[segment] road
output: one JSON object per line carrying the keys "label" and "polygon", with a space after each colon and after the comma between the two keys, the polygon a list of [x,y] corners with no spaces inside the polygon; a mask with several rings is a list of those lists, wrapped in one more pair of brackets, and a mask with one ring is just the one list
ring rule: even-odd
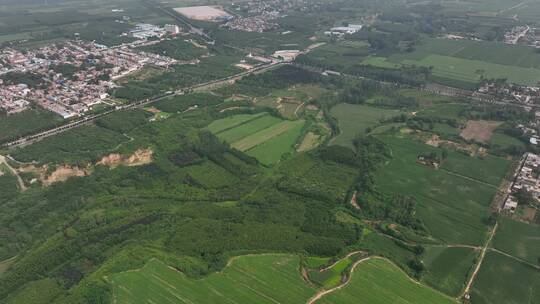
{"label": "road", "polygon": [[16,177],[19,187],[21,191],[26,191],[27,189],[27,188],[22,179],[19,175],[17,171],[9,164],[4,156],[0,155],[0,165],[5,165],[12,175]]}
{"label": "road", "polygon": [[13,141],[5,143],[0,147],[5,148],[11,148],[26,145],[77,127],[94,121],[99,118],[109,115],[115,112],[145,106],[158,101],[178,95],[182,95],[189,91],[198,90],[203,90],[206,88],[213,87],[234,82],[246,76],[262,73],[268,70],[288,63],[280,62],[272,62],[241,73],[195,85],[179,89],[173,92],[161,95],[151,99],[147,99],[120,106],[114,108],[98,114],[88,115],[78,120],[70,122],[64,125],[40,132],[22,137]]}
{"label": "road", "polygon": [[470,277],[465,289],[464,290],[462,294],[462,297],[468,297],[470,289],[476,277],[478,272],[480,269],[487,250],[492,239],[495,234],[498,227],[498,223],[496,223],[490,233],[487,241],[482,249],[479,259],[471,276]]}

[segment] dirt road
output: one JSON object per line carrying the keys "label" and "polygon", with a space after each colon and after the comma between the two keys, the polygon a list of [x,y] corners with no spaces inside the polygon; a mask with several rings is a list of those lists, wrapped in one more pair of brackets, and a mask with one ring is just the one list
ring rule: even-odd
{"label": "dirt road", "polygon": [[0,155],[0,165],[3,164],[6,166],[13,176],[15,176],[17,179],[18,184],[21,191],[26,191],[27,189],[27,188],[22,179],[19,175],[17,171],[12,167],[11,167],[4,156]]}

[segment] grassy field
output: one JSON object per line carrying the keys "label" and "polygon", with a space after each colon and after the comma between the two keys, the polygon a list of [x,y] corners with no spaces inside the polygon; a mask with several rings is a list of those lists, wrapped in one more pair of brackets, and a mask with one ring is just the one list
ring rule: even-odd
{"label": "grassy field", "polygon": [[389,303],[398,304],[404,304],[413,303],[417,304],[450,303],[456,303],[453,299],[449,298],[438,292],[430,288],[417,283],[411,279],[396,266],[385,260],[379,259],[371,259],[360,264],[356,267],[352,275],[350,283],[345,287],[327,295],[317,302],[321,304],[346,304],[350,303],[359,304],[385,304]]}
{"label": "grassy field", "polygon": [[134,304],[141,303],[158,303],[162,304],[175,303],[304,303],[314,292],[313,288],[303,281],[298,270],[299,264],[299,258],[291,255],[269,254],[266,255],[243,256],[236,258],[221,272],[212,274],[200,280],[190,279],[180,272],[155,259],[148,262],[142,269],[116,274],[108,277],[108,281],[112,284],[115,303],[121,304],[126,303]]}
{"label": "grassy field", "polygon": [[497,232],[493,240],[492,246],[504,252],[525,260],[534,264],[540,264],[540,227],[537,225],[524,223],[511,220],[507,218],[501,218]]}
{"label": "grassy field", "polygon": [[207,128],[221,139],[229,143],[234,148],[247,153],[247,154],[256,158],[264,165],[270,165],[279,162],[284,154],[290,153],[294,153],[294,147],[301,133],[304,124],[304,120],[289,121],[265,114],[260,113],[251,115],[245,114],[236,115],[218,120],[210,124]]}
{"label": "grassy field", "polygon": [[493,252],[487,252],[486,256],[471,290],[471,303],[476,304],[484,304],[503,303],[507,304],[540,303],[540,272],[529,266],[506,256]]}
{"label": "grassy field", "polygon": [[486,175],[495,175],[500,174],[499,168],[489,172],[491,163],[481,159],[461,156],[450,150],[447,162],[452,163],[457,172],[448,172],[444,170],[438,170],[416,163],[417,156],[421,153],[437,152],[440,156],[441,150],[410,139],[406,135],[378,136],[392,148],[393,159],[376,173],[376,181],[377,189],[383,193],[408,195],[414,197],[418,202],[418,214],[434,237],[449,243],[466,244],[479,244],[483,241],[487,228],[484,220],[488,215],[488,207],[495,193],[495,187],[460,176],[470,173],[467,166],[473,168],[482,168]]}
{"label": "grassy field", "polygon": [[338,121],[340,130],[340,134],[334,138],[331,142],[333,144],[347,146],[352,146],[352,141],[356,135],[365,133],[366,128],[376,126],[381,118],[388,118],[399,115],[402,112],[395,110],[385,109],[362,105],[344,104],[338,104],[338,105],[331,109],[331,113]]}
{"label": "grassy field", "polygon": [[427,270],[422,279],[423,282],[449,295],[457,297],[464,287],[469,271],[472,267],[477,254],[472,248],[448,247],[428,246],[422,260]]}

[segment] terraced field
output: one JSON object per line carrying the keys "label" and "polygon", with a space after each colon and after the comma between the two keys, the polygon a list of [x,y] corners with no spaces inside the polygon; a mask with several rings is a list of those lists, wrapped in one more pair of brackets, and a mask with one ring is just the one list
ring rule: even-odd
{"label": "terraced field", "polygon": [[106,279],[112,284],[115,303],[120,304],[158,303],[162,304],[175,303],[214,303],[218,304],[227,303],[304,303],[309,297],[315,293],[314,289],[302,279],[298,270],[299,264],[299,257],[291,255],[273,254],[266,255],[242,256],[231,261],[229,266],[221,272],[212,274],[200,280],[188,278],[182,273],[168,266],[156,259],[152,260],[139,270],[125,272],[113,275]]}
{"label": "terraced field", "polygon": [[215,121],[206,128],[228,143],[232,147],[258,159],[262,163],[266,165],[271,165],[279,162],[284,154],[294,152],[294,147],[300,135],[304,124],[304,120],[289,121],[278,118],[265,113],[258,113],[260,114],[248,115],[244,114],[236,115]]}

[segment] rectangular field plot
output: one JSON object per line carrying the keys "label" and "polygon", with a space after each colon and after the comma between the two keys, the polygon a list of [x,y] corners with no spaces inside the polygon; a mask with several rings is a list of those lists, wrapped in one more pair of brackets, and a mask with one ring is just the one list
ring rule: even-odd
{"label": "rectangular field plot", "polygon": [[494,237],[492,245],[493,247],[506,253],[522,259],[536,265],[540,264],[540,226],[532,224],[528,224],[511,220],[506,218],[501,218],[497,232]]}
{"label": "rectangular field plot", "polygon": [[456,301],[428,287],[418,283],[410,278],[400,269],[396,266],[385,260],[379,259],[373,259],[363,262],[356,267],[351,275],[351,282],[343,288],[335,291],[325,296],[316,303],[325,304],[385,304],[389,303],[398,304],[408,304],[412,303],[419,304],[444,304],[457,303]]}
{"label": "rectangular field plot", "polygon": [[279,162],[284,154],[294,151],[295,145],[300,135],[305,122],[302,120],[291,121],[272,116],[267,113],[260,113],[258,114],[242,114],[224,118],[213,122],[207,128],[222,140],[227,142],[234,148],[256,158],[264,165],[270,165]]}
{"label": "rectangular field plot", "polygon": [[213,133],[218,133],[226,130],[255,119],[259,118],[260,116],[269,115],[265,112],[254,114],[242,114],[230,116],[213,122],[206,128]]}
{"label": "rectangular field plot", "polygon": [[113,287],[114,303],[121,304],[135,304],[158,303],[163,304],[190,303],[194,304],[251,303],[269,304],[282,303],[305,303],[316,291],[302,279],[299,270],[299,257],[290,255],[270,254],[236,257],[222,272],[214,273],[202,279],[193,279],[155,259],[148,262],[142,269],[115,274],[107,278]]}
{"label": "rectangular field plot", "polygon": [[476,258],[479,253],[472,248],[456,247],[428,246],[424,255],[423,261],[426,268],[426,272],[421,280],[431,286],[447,294],[457,297],[465,286],[469,272],[473,266]]}

